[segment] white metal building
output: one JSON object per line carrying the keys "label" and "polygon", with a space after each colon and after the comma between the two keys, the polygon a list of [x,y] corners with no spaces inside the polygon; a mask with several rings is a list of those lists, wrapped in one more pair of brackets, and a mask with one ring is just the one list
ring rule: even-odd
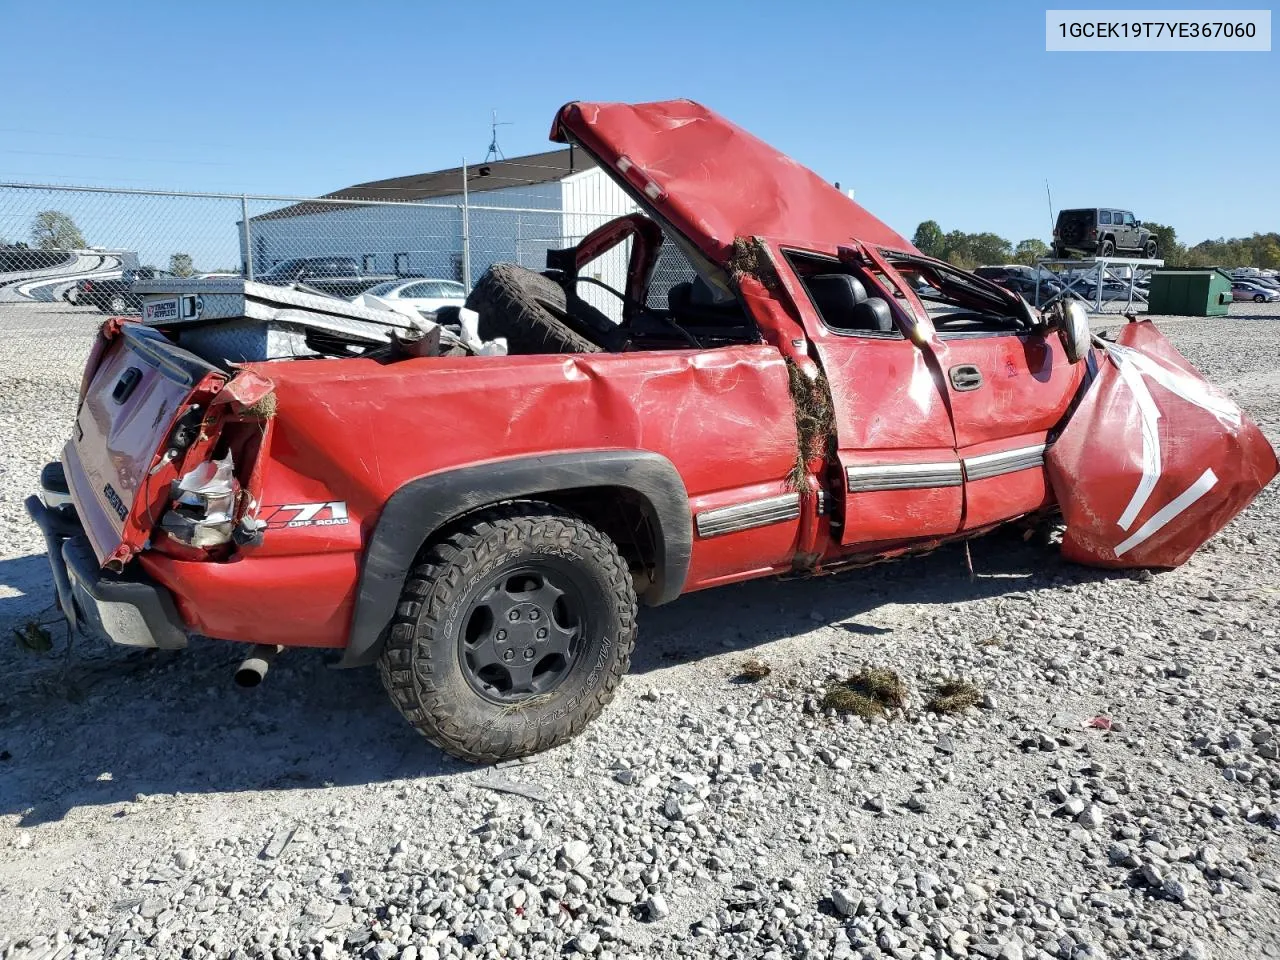
{"label": "white metal building", "polygon": [[[462,167],[353,185],[312,201],[294,204],[250,219],[240,241],[246,263],[251,254],[255,274],[287,258],[332,255],[354,256],[370,272],[426,276],[474,282],[492,262],[516,262],[533,269],[543,269],[546,249],[569,246],[609,219],[638,209],[635,204],[584,152],[571,148],[467,166],[465,199]],[[603,257],[586,272],[619,290],[624,284],[629,242]],[[582,285],[580,295],[616,317],[619,301],[592,285]],[[463,276],[469,259],[470,278]]]}

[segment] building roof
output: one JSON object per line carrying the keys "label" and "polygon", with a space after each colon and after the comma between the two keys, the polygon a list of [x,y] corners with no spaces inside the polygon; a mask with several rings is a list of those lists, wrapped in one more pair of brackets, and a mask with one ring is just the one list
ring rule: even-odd
{"label": "building roof", "polygon": [[[572,147],[505,159],[467,165],[467,192],[476,193],[517,186],[529,186],[560,181],[573,174],[594,167],[596,163],[584,152]],[[406,201],[428,201],[436,198],[457,196],[463,193],[462,166],[448,169],[357,184],[323,195],[319,200]],[[250,218],[254,222],[316,213],[353,206],[334,202],[302,202]]]}

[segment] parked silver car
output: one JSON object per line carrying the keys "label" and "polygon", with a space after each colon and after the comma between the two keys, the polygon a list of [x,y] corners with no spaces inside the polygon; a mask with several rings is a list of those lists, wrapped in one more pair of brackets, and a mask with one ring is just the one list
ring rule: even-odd
{"label": "parked silver car", "polygon": [[1232,280],[1232,295],[1234,300],[1238,302],[1245,301],[1252,301],[1258,303],[1275,302],[1280,301],[1280,291],[1254,281]]}

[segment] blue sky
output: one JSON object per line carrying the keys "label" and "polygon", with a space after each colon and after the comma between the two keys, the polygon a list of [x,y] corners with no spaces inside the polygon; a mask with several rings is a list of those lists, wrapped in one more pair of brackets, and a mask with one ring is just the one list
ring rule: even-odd
{"label": "blue sky", "polygon": [[1049,235],[1046,178],[1057,206],[1102,204],[1132,208],[1140,218],[1173,224],[1184,241],[1280,229],[1279,64],[1276,53],[1094,54],[1045,53],[1043,3],[708,2],[542,5],[525,3],[291,2],[194,4],[0,1],[0,180],[298,194],[322,193],[359,181],[437,169],[484,156],[491,108],[501,115],[500,141],[508,156],[545,149],[554,109],[570,99],[641,100],[687,97],[702,101],[826,176],[857,189],[857,200],[908,236],[920,220],[934,218],[946,229],[992,230],[1012,240]]}

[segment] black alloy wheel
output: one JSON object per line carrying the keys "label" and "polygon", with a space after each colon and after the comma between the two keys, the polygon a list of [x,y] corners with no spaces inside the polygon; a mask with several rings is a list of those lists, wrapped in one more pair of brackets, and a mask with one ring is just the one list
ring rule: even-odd
{"label": "black alloy wheel", "polygon": [[581,588],[570,569],[555,569],[545,559],[539,569],[524,565],[492,575],[472,602],[459,637],[459,660],[467,680],[480,695],[506,705],[553,691],[569,673],[582,647],[585,605]]}

